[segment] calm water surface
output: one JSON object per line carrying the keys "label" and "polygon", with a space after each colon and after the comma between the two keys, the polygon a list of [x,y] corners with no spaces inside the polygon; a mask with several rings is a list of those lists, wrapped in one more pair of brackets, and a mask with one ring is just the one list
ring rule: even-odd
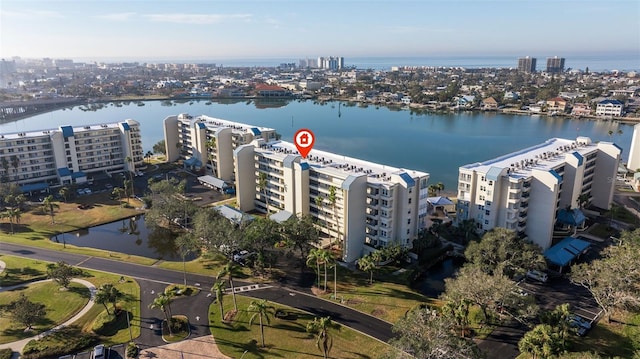
{"label": "calm water surface", "polygon": [[[567,119],[552,117],[507,115],[495,113],[466,112],[451,114],[419,114],[409,110],[391,109],[371,105],[364,107],[335,102],[320,104],[309,101],[244,101],[223,103],[202,101],[145,101],[143,107],[135,102],[124,104],[106,103],[104,108],[94,111],[84,111],[77,107],[60,110],[13,122],[0,125],[0,133],[6,133],[54,128],[63,125],[80,125],[122,121],[130,118],[141,122],[142,139],[145,152],[163,137],[162,121],[168,116],[181,113],[202,114],[239,122],[275,128],[289,142],[297,129],[307,127],[316,134],[316,148],[397,167],[420,170],[431,173],[431,183],[444,182],[446,189],[454,189],[457,184],[457,175],[459,166],[492,158],[540,143],[552,137],[573,138],[579,135],[591,137],[595,141],[613,141],[623,148],[623,158],[627,159],[633,127],[612,121]],[[613,137],[607,134],[613,130]]]}
{"label": "calm water surface", "polygon": [[[137,216],[90,228],[62,234],[52,237],[51,240],[59,243],[70,244],[81,247],[87,247],[127,254],[166,260],[183,260],[178,254],[174,241],[175,235],[170,231],[161,227],[151,230],[145,226],[144,216]],[[187,260],[193,259],[193,256],[186,256]]]}

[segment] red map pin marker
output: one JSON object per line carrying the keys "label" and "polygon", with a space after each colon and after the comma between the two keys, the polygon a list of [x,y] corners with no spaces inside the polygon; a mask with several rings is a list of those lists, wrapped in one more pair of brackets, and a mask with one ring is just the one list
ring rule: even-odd
{"label": "red map pin marker", "polygon": [[300,129],[295,133],[294,138],[294,143],[299,152],[303,158],[306,158],[313,146],[315,141],[315,136],[310,130],[306,129]]}

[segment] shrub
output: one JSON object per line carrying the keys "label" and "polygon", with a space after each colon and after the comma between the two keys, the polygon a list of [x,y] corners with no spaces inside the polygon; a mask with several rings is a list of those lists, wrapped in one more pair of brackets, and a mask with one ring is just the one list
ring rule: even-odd
{"label": "shrub", "polygon": [[41,339],[29,341],[24,347],[21,358],[26,359],[41,359],[53,357],[57,357],[89,347],[97,343],[98,339],[96,335],[88,333],[83,333],[78,327],[70,326],[59,330]]}
{"label": "shrub", "polygon": [[129,342],[126,351],[126,357],[129,358],[137,358],[139,354],[139,347],[133,342]]}
{"label": "shrub", "polygon": [[0,359],[11,359],[13,353],[11,349],[0,349]]}
{"label": "shrub", "polygon": [[99,335],[106,336],[111,336],[116,334],[119,330],[127,327],[126,315],[131,314],[126,311],[120,310],[116,316],[112,313],[108,315],[106,311],[102,311],[96,318],[93,323],[92,327],[92,331]]}

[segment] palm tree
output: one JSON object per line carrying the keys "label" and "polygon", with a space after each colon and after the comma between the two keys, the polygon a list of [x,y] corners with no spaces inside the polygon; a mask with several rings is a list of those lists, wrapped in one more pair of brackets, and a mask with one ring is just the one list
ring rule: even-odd
{"label": "palm tree", "polygon": [[249,325],[251,325],[256,317],[258,317],[260,326],[262,343],[262,347],[265,347],[265,345],[263,319],[270,325],[270,318],[269,316],[274,308],[268,305],[266,300],[257,301],[253,300],[250,304],[246,310],[250,312],[254,312],[249,321]]}
{"label": "palm tree", "polygon": [[428,195],[432,197],[436,195],[437,191],[437,185],[433,185],[433,184],[428,186]]}
{"label": "palm tree", "polygon": [[43,204],[43,208],[46,212],[48,210],[51,217],[52,224],[53,223],[55,223],[54,218],[54,210],[55,208],[59,208],[59,205],[54,202],[54,198],[53,195],[48,195],[43,201],[42,206]]}
{"label": "palm tree", "polygon": [[332,254],[329,250],[322,249],[319,254],[319,258],[322,263],[324,267],[324,290],[326,293],[327,287],[327,267],[334,259]]}
{"label": "palm tree", "polygon": [[121,201],[124,193],[124,189],[123,189],[119,187],[114,187],[112,191],[112,195],[114,195],[118,196],[119,200]]}
{"label": "palm tree", "polygon": [[99,287],[96,293],[96,297],[95,299],[96,303],[103,304],[108,314],[110,314],[106,303],[111,303],[113,307],[113,311],[115,315],[117,309],[116,304],[118,300],[125,295],[112,284],[108,283]]}
{"label": "palm tree", "polygon": [[132,184],[133,182],[133,171],[135,170],[135,166],[132,170],[131,165],[133,161],[133,159],[129,156],[128,155],[125,159],[125,160],[128,164],[127,169],[128,167],[129,177]]}
{"label": "palm tree", "polygon": [[153,157],[153,153],[152,151],[148,151],[145,155],[146,158],[149,163],[150,163],[150,159]]}
{"label": "palm tree", "polygon": [[[320,219],[320,215],[322,211],[323,205],[323,198],[319,195],[314,198],[314,200],[315,204],[318,210],[318,219]],[[325,227],[327,223],[327,222],[325,219]],[[328,231],[329,231],[328,227],[327,230]]]}
{"label": "palm tree", "polygon": [[269,201],[267,195],[267,177],[266,173],[262,172],[260,172],[258,178],[258,186],[260,190],[263,194],[266,208],[267,216],[269,213]]}
{"label": "palm tree", "polygon": [[216,281],[218,282],[215,282],[211,290],[212,293],[214,293],[218,302],[220,307],[221,317],[221,321],[225,321],[224,320],[223,295],[225,290],[225,282],[221,281]]}
{"label": "palm tree", "polygon": [[339,244],[340,242],[340,233],[339,220],[336,212],[337,192],[336,194],[337,188],[334,186],[330,186],[329,189],[329,193],[328,200],[332,207],[333,213],[334,218],[336,222],[336,239]]}
{"label": "palm tree", "polygon": [[129,179],[131,180],[124,180],[123,183],[123,187],[124,195],[125,195],[127,199],[127,203],[130,203],[130,197],[133,196],[133,180]]}
{"label": "palm tree", "polygon": [[215,169],[216,167],[214,162],[214,158],[215,158],[214,154],[216,147],[216,139],[215,137],[211,137],[206,143],[206,147],[208,151],[208,159],[210,160],[212,173],[213,176],[217,176]]}
{"label": "palm tree", "polygon": [[60,196],[64,199],[65,203],[67,202],[69,194],[70,191],[68,187],[64,186],[66,187],[62,187],[58,192]]}
{"label": "palm tree", "polygon": [[15,170],[17,173],[17,171],[20,166],[20,160],[18,156],[14,155],[10,157],[10,159],[11,163]]}
{"label": "palm tree", "polygon": [[179,236],[175,239],[175,243],[181,255],[183,263],[183,272],[184,286],[187,287],[186,272],[186,256],[190,254],[198,251],[198,243],[196,239],[191,232],[184,232]]}
{"label": "palm tree", "polygon": [[358,260],[358,268],[363,271],[368,272],[370,272],[370,284],[372,284],[373,280],[373,272],[376,266],[376,264],[373,259],[371,255],[367,255],[362,257]]}
{"label": "palm tree", "polygon": [[580,209],[582,209],[589,201],[590,197],[589,195],[585,193],[578,196],[577,201]]}
{"label": "palm tree", "polygon": [[307,255],[306,265],[311,268],[314,264],[316,266],[317,280],[317,286],[319,290],[320,288],[320,269],[321,253],[322,249],[316,248],[310,250],[308,256]]}
{"label": "palm tree", "polygon": [[438,182],[436,185],[436,188],[438,192],[439,195],[441,191],[445,189],[445,187],[443,183],[442,182]]}
{"label": "palm tree", "polygon": [[21,213],[20,209],[11,207],[13,208],[11,208],[7,209],[4,213],[7,218],[9,218],[10,224],[10,228],[11,234],[14,234],[14,226],[13,228],[14,218],[16,221],[16,223],[18,223],[20,218]]}
{"label": "palm tree", "polygon": [[220,278],[226,276],[228,277],[231,291],[234,304],[234,308],[237,312],[237,305],[234,286],[233,281],[233,273],[236,267],[235,263],[233,261],[229,261],[220,271],[217,276],[217,278]]}
{"label": "palm tree", "polygon": [[328,330],[333,326],[330,316],[320,318],[316,317],[313,321],[308,323],[306,328],[308,332],[313,333],[317,336],[316,344],[318,348],[323,352],[324,359],[327,359],[333,343],[332,340],[332,336],[330,335]]}
{"label": "palm tree", "polygon": [[163,293],[158,293],[158,297],[154,298],[153,302],[149,304],[149,308],[154,309],[159,309],[165,314],[165,319],[167,323],[170,336],[173,336],[171,319],[172,317],[170,313],[170,304],[172,299],[171,295]]}

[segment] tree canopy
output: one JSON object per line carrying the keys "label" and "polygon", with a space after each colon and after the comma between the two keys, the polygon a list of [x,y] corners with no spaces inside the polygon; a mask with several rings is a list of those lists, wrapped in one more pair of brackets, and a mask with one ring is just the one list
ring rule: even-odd
{"label": "tree canopy", "polygon": [[517,275],[521,275],[532,269],[542,270],[546,269],[546,263],[540,247],[535,244],[525,241],[517,236],[515,232],[504,228],[495,228],[485,234],[479,242],[471,241],[465,251],[465,257],[472,265],[476,266],[484,272],[488,274],[503,274],[511,278]]}

